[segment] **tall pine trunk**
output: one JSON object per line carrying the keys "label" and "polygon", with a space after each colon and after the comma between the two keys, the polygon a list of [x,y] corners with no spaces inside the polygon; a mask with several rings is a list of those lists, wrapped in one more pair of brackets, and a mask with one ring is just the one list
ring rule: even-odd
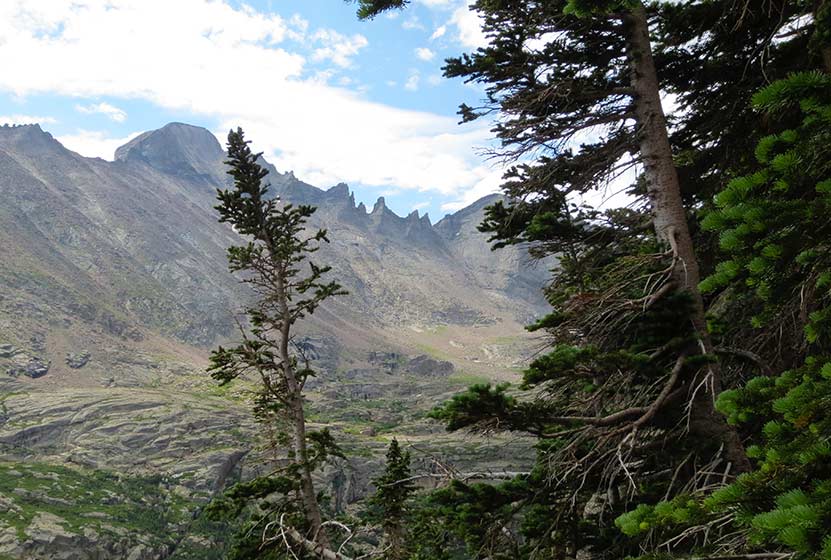
{"label": "tall pine trunk", "polygon": [[309,525],[313,541],[327,547],[329,546],[328,538],[322,528],[322,518],[310,470],[306,438],[306,424],[303,403],[302,388],[297,378],[289,348],[291,319],[288,299],[282,273],[277,273],[276,282],[278,303],[283,320],[283,327],[280,333],[279,356],[288,393],[290,426],[292,433],[292,443],[295,463],[299,470],[300,495],[306,520]]}
{"label": "tall pine trunk", "polygon": [[[656,234],[660,242],[672,248],[675,259],[671,279],[679,289],[687,292],[693,301],[692,324],[706,352],[712,353],[712,345],[706,327],[703,301],[698,286],[700,279],[699,268],[681,196],[679,179],[673,159],[665,115],[661,106],[660,89],[652,54],[647,15],[643,5],[639,3],[626,17],[631,78],[631,84],[635,92],[634,106],[639,145]],[[695,392],[690,413],[690,429],[693,435],[722,443],[726,458],[739,473],[749,470],[750,464],[738,434],[715,409],[713,399],[722,390],[719,369],[715,364],[711,366],[709,383]]]}
{"label": "tall pine trunk", "polygon": [[823,64],[823,68],[826,73],[831,73],[831,47],[829,40],[825,34],[828,28],[825,18],[829,17],[829,12],[831,11],[831,7],[828,0],[816,0],[814,4],[813,15],[815,23],[816,29],[814,33],[814,37],[819,43],[819,49]]}

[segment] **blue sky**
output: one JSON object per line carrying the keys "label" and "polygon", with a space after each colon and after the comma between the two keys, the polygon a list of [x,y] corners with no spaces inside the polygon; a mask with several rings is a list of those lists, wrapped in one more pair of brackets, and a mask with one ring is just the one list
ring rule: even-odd
{"label": "blue sky", "polygon": [[414,0],[408,9],[362,23],[355,18],[355,6],[338,0],[77,0],[2,0],[0,14],[0,122],[39,122],[66,146],[86,156],[110,159],[115,148],[136,134],[176,120],[206,127],[221,137],[230,126],[243,126],[256,146],[282,171],[292,170],[303,180],[324,188],[344,180],[369,207],[378,196],[385,196],[389,207],[402,215],[416,209],[436,219],[498,189],[500,170],[480,154],[491,136],[486,123],[457,126],[459,102],[477,103],[483,96],[479,88],[440,77],[444,59],[476,48],[484,42],[477,17],[466,8],[467,0]]}

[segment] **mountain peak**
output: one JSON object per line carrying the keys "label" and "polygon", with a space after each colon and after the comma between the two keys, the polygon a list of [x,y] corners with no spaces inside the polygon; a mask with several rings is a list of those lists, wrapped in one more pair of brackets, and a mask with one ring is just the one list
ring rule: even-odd
{"label": "mountain peak", "polygon": [[116,150],[115,160],[125,162],[140,162],[151,166],[169,174],[183,176],[192,176],[211,175],[217,172],[217,161],[221,161],[224,156],[224,151],[215,136],[205,128],[177,122],[172,122],[159,129],[146,132],[138,136]]}
{"label": "mountain peak", "polygon": [[47,152],[52,153],[57,149],[67,151],[50,133],[43,130],[39,124],[24,124],[20,125],[12,124],[3,124],[0,128],[0,141],[5,145],[14,146],[29,153],[38,153],[42,154]]}
{"label": "mountain peak", "polygon": [[348,198],[350,194],[349,188],[347,184],[342,182],[330,188],[326,191],[327,195],[339,198]]}
{"label": "mountain peak", "polygon": [[17,124],[3,123],[0,129],[7,131],[12,130],[25,131],[30,130],[40,132],[42,133],[43,131],[38,123],[28,124]]}
{"label": "mountain peak", "polygon": [[382,212],[386,209],[385,198],[382,196],[377,199],[377,200],[373,208],[372,213],[372,214],[376,214]]}

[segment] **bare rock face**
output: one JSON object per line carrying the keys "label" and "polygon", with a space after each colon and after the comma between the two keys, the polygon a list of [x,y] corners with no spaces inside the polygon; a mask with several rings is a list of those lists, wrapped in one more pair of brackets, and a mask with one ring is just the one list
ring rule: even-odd
{"label": "bare rock face", "polygon": [[0,358],[10,358],[20,352],[16,347],[11,344],[0,344]]}
{"label": "bare rock face", "polygon": [[[67,530],[68,519],[46,512],[38,512],[25,529],[26,538],[21,541],[12,529],[0,529],[0,553],[9,557],[36,560],[95,560],[119,558],[129,560],[160,560],[168,557],[170,547],[166,545],[155,545],[138,542],[136,535],[112,539],[93,529],[88,529],[77,532]],[[148,540],[150,536],[138,536]]]}
{"label": "bare rock face", "polygon": [[446,377],[451,375],[454,371],[454,365],[448,361],[438,360],[426,355],[421,355],[412,359],[406,364],[405,369],[407,372],[417,376],[430,377]]}
{"label": "bare rock face", "polygon": [[141,134],[116,150],[115,159],[121,162],[141,162],[172,175],[198,182],[212,183],[218,178],[222,180],[224,151],[215,136],[206,129],[182,123],[170,123],[162,128]]}
{"label": "bare rock face", "polygon": [[230,471],[227,461],[248,449],[240,438],[242,433],[230,434],[229,425],[253,434],[253,423],[245,409],[230,409],[227,402],[145,389],[86,389],[23,393],[19,391],[3,400],[8,418],[0,427],[0,457],[23,459],[36,452],[42,459],[62,463],[67,462],[87,468],[113,470],[123,472],[162,472],[185,478],[194,491],[212,492],[217,486],[222,486]]}
{"label": "bare rock face", "polygon": [[[67,150],[37,125],[0,129],[0,240],[6,249],[0,279],[4,297],[0,302],[0,313],[15,319],[20,334],[52,331],[54,323],[80,322],[126,340],[141,341],[148,330],[205,347],[236,332],[232,311],[242,308],[250,295],[227,270],[225,248],[240,240],[225,224],[217,223],[214,189],[228,185],[222,146],[209,130],[181,123],[173,123],[145,133],[117,149],[115,162],[86,158]],[[290,202],[318,206],[311,225],[328,228],[332,242],[321,249],[318,260],[332,265],[333,273],[351,294],[326,303],[327,318],[317,313],[312,319],[317,330],[333,332],[336,322],[385,325],[446,323],[467,325],[491,323],[506,315],[523,322],[544,309],[539,271],[524,266],[521,247],[491,253],[484,235],[475,230],[489,197],[432,225],[428,216],[396,216],[381,197],[368,214],[342,182],[326,191],[307,184],[290,173],[280,173],[265,161],[272,194]]]}

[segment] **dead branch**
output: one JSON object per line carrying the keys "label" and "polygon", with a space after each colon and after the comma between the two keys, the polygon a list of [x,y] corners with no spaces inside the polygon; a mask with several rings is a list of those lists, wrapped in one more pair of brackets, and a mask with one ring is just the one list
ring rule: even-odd
{"label": "dead branch", "polygon": [[667,400],[679,378],[680,374],[683,369],[685,359],[685,355],[681,354],[676,361],[669,379],[659,395],[646,412],[633,424],[633,428],[636,429],[642,426],[652,419],[659,409]]}
{"label": "dead branch", "polygon": [[771,367],[757,354],[748,350],[726,347],[715,347],[713,350],[718,354],[732,355],[744,358],[754,363],[762,369],[766,376],[773,377],[775,374]]}
{"label": "dead branch", "polygon": [[457,472],[449,473],[427,473],[415,475],[385,484],[384,486],[394,486],[417,480],[426,479],[449,480],[458,480],[464,482],[471,480],[510,480],[522,476],[530,476],[531,473],[527,471],[506,471],[494,472],[482,471],[480,472],[473,472],[461,473]]}
{"label": "dead branch", "polygon": [[752,553],[750,554],[744,554],[720,556],[711,556],[691,557],[687,560],[783,560],[794,557],[796,553]]}

